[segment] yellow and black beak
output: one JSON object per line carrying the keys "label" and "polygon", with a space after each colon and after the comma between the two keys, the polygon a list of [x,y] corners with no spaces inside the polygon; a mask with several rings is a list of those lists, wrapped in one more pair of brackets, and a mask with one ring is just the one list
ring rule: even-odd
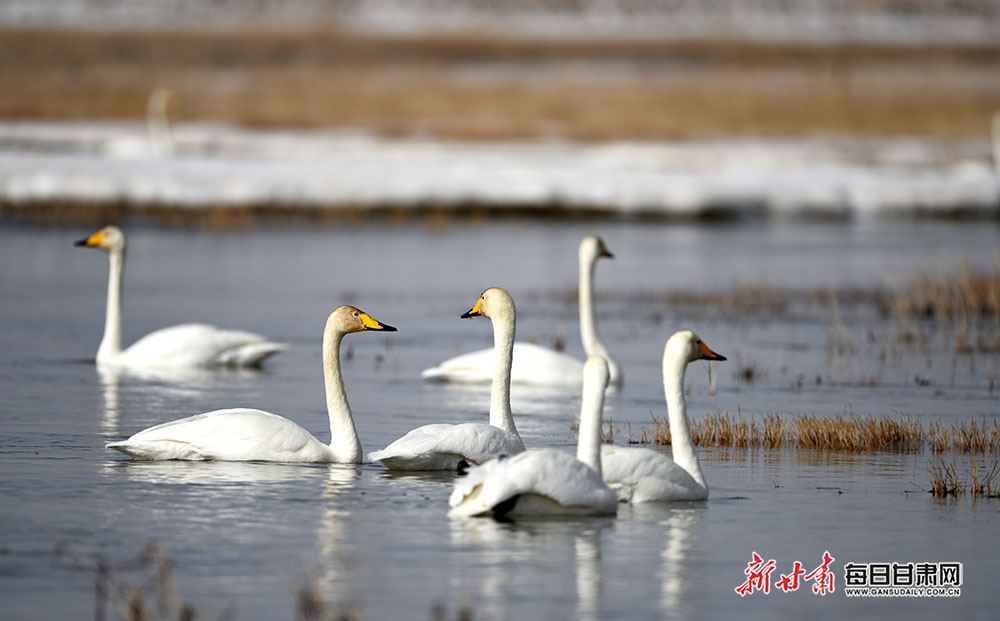
{"label": "yellow and black beak", "polygon": [[397,331],[397,328],[380,322],[372,318],[366,313],[361,313],[358,315],[367,330],[373,330],[393,332]]}
{"label": "yellow and black beak", "polygon": [[85,246],[94,247],[99,246],[104,237],[104,231],[100,231],[93,234],[86,238],[74,242],[74,246]]}
{"label": "yellow and black beak", "polygon": [[483,297],[480,297],[477,301],[473,308],[468,311],[460,316],[460,318],[469,318],[473,317],[482,316],[481,308],[483,301]]}
{"label": "yellow and black beak", "polygon": [[698,343],[701,351],[701,359],[710,360],[720,361],[724,361],[728,358],[714,352],[703,342],[699,341]]}

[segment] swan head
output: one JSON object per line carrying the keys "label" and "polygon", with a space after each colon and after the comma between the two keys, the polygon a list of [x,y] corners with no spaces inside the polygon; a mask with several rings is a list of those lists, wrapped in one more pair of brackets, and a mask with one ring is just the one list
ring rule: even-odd
{"label": "swan head", "polygon": [[516,312],[513,299],[507,291],[499,287],[493,287],[484,291],[473,307],[459,317],[466,318],[481,316],[493,319],[512,315]]}
{"label": "swan head", "polygon": [[672,358],[682,360],[685,364],[699,360],[708,360],[723,361],[727,358],[714,352],[693,332],[689,330],[682,330],[672,335],[668,340],[665,347],[665,358]]}
{"label": "swan head", "polygon": [[614,255],[610,252],[602,239],[596,236],[588,236],[581,241],[579,249],[579,257],[582,262],[592,262],[601,257],[614,258]]}
{"label": "swan head", "polygon": [[337,331],[344,334],[371,330],[393,332],[398,330],[394,327],[379,322],[363,311],[355,307],[347,305],[342,305],[333,311],[328,317],[327,324],[328,329],[333,328]]}
{"label": "swan head", "polygon": [[86,238],[77,241],[73,244],[77,246],[95,247],[110,253],[116,251],[123,251],[125,248],[125,237],[123,232],[116,226],[110,225],[103,228]]}

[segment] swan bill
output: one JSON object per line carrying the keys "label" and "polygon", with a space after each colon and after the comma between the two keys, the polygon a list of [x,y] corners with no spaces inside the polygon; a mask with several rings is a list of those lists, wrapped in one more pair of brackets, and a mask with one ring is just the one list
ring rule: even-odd
{"label": "swan bill", "polygon": [[484,298],[481,296],[477,301],[472,309],[461,315],[460,318],[469,318],[473,317],[482,316],[481,308]]}
{"label": "swan bill", "polygon": [[74,242],[74,246],[93,247],[99,246],[105,236],[105,232],[103,229],[95,233],[86,238]]}
{"label": "swan bill", "polygon": [[399,331],[394,327],[377,321],[366,313],[360,313],[359,317],[362,321],[366,329],[392,332]]}
{"label": "swan bill", "polygon": [[722,361],[728,360],[726,357],[721,355],[714,352],[703,342],[699,340],[698,344],[700,348],[701,354],[701,359],[709,360]]}

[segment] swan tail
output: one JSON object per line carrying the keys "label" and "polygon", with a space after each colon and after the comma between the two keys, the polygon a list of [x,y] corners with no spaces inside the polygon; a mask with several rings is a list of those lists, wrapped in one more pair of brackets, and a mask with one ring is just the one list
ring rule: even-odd
{"label": "swan tail", "polygon": [[288,348],[286,344],[266,341],[244,344],[221,353],[217,361],[220,365],[232,367],[259,367],[269,357]]}
{"label": "swan tail", "polygon": [[105,448],[116,450],[137,460],[148,461],[173,460],[207,460],[212,459],[188,444],[179,442],[159,442],[137,441],[132,439],[105,444]]}

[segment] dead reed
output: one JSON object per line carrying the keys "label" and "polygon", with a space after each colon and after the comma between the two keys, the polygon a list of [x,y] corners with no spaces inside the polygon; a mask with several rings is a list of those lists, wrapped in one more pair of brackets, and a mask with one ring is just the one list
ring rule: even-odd
{"label": "dead reed", "polygon": [[985,421],[978,424],[974,418],[968,421],[955,423],[947,427],[939,421],[931,424],[928,429],[928,442],[932,451],[936,453],[940,453],[949,451],[984,454],[1000,452],[1000,421],[993,420],[991,424]]}
{"label": "dead reed", "polygon": [[[103,621],[108,618],[120,618],[126,621],[194,621],[199,616],[195,606],[180,599],[175,585],[173,561],[160,544],[155,541],[149,541],[135,560],[120,562],[112,561],[98,553],[88,551],[68,542],[57,542],[54,553],[57,560],[67,560],[77,568],[91,575],[95,580],[94,621]],[[357,605],[343,604],[336,609],[321,595],[315,575],[308,573],[303,577],[295,578],[291,583],[296,621],[353,621],[365,618],[362,610]],[[432,604],[428,618],[432,621],[447,621],[451,618],[444,603],[439,601]],[[460,604],[453,617],[457,621],[471,621],[474,617],[474,610],[469,604]],[[217,617],[223,620],[236,619],[236,609],[231,604]]]}
{"label": "dead reed", "polygon": [[892,299],[892,304],[896,314],[901,317],[919,317],[953,321],[968,320],[979,317],[990,317],[1000,319],[1000,268],[989,271],[976,271],[966,266],[956,275],[919,275],[905,285],[897,288]]}
{"label": "dead reed", "polygon": [[[946,426],[940,422],[933,422],[926,427],[916,418],[902,414],[886,417],[861,416],[849,411],[835,416],[810,415],[782,416],[775,412],[764,415],[760,421],[753,417],[746,419],[741,415],[732,416],[724,412],[712,413],[690,421],[690,432],[695,446],[778,449],[787,448],[845,452],[860,452],[873,451],[907,453],[918,452],[926,448],[935,453],[952,451],[970,454],[1000,454],[1000,421],[995,420],[990,423],[971,420]],[[631,444],[671,445],[669,420],[657,418],[654,414],[651,427],[642,429],[634,436],[629,428],[626,440]]]}
{"label": "dead reed", "polygon": [[996,480],[1000,472],[1000,462],[995,462],[987,469],[981,469],[977,459],[973,459],[971,467],[963,476],[959,475],[957,466],[941,461],[932,461],[928,463],[928,474],[931,487],[930,493],[937,498],[944,498],[963,495],[968,491],[974,498],[1000,498],[1000,484]]}
{"label": "dead reed", "polygon": [[[54,552],[57,559],[67,559],[80,569],[92,575],[95,581],[94,620],[102,621],[108,617],[108,607],[117,612],[117,616],[128,621],[147,621],[154,618],[162,620],[173,619],[180,621],[194,620],[196,613],[194,607],[180,599],[175,588],[173,562],[160,545],[154,541],[149,541],[135,560],[123,562],[114,562],[97,553],[89,552],[66,542],[57,543]],[[219,618],[229,618],[233,613],[230,609]]]}

